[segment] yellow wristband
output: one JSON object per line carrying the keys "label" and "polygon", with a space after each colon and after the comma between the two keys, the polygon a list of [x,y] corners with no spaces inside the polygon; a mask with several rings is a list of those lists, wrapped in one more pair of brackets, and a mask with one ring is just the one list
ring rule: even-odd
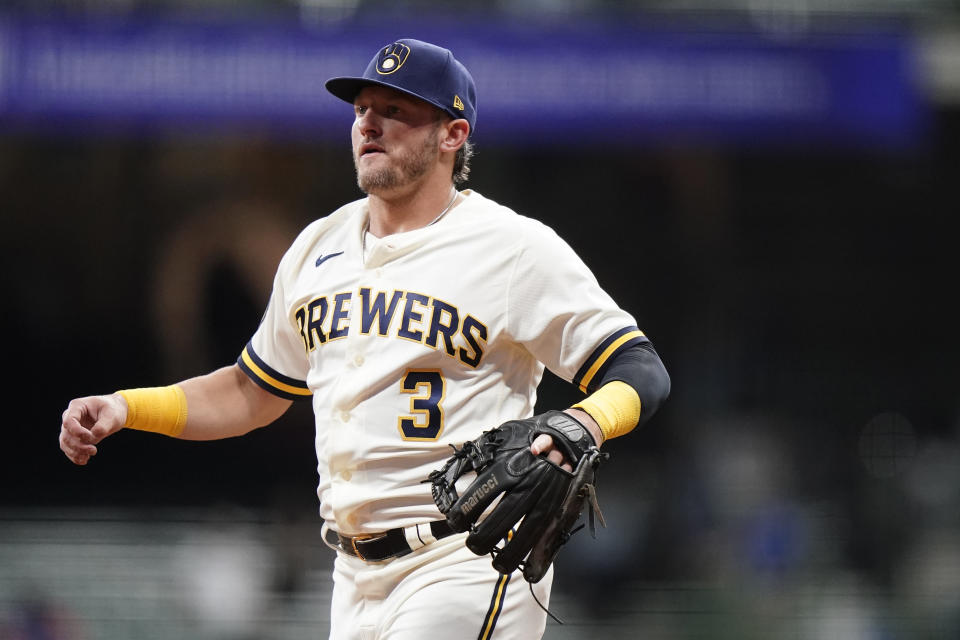
{"label": "yellow wristband", "polygon": [[124,427],[138,430],[154,432],[176,437],[183,431],[187,418],[187,405],[185,393],[178,385],[163,387],[155,387],[124,390],[116,392],[126,400],[128,408],[127,417]]}
{"label": "yellow wristband", "polygon": [[614,381],[604,385],[594,393],[573,406],[586,412],[597,422],[606,440],[626,434],[638,424],[641,412],[641,401],[635,389],[622,381]]}

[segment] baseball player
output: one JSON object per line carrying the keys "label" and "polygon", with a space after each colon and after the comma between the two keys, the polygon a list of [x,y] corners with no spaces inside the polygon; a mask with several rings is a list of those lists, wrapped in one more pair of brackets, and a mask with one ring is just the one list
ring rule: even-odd
{"label": "baseball player", "polygon": [[[630,314],[618,307],[571,248],[549,228],[471,190],[458,190],[468,172],[478,104],[473,78],[450,51],[421,41],[405,38],[379,49],[361,76],[330,79],[325,86],[335,96],[353,105],[352,147],[359,188],[367,195],[306,226],[281,260],[263,320],[234,365],[169,386],[135,389],[73,400],[63,414],[59,446],[74,463],[85,465],[105,437],[127,427],[186,439],[207,440],[237,436],[273,422],[296,400],[311,400],[315,416],[318,492],[325,542],[336,550],[330,637],[338,639],[539,638],[544,631],[549,598],[552,573],[528,588],[521,577],[494,571],[489,557],[473,554],[439,512],[425,479],[450,456],[450,445],[462,443],[505,421],[531,417],[545,366],[589,395],[565,412],[586,429],[595,443],[624,434],[649,417],[669,394],[669,378],[655,351]],[[569,470],[572,464],[549,435],[538,435],[529,451]]]}

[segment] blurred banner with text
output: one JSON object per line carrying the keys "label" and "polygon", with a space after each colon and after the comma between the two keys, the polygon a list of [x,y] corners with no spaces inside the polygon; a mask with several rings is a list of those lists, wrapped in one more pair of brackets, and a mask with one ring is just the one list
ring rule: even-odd
{"label": "blurred banner with text", "polygon": [[9,16],[0,20],[0,126],[4,130],[107,131],[142,134],[173,127],[213,130],[254,126],[275,135],[319,139],[340,137],[352,113],[324,90],[323,81],[335,75],[359,75],[376,49],[394,38],[416,37],[448,46],[473,72],[479,89],[477,137],[484,142],[623,145],[640,139],[745,144],[905,145],[920,139],[925,128],[926,106],[918,83],[912,36],[894,29],[812,33],[780,39],[761,33],[699,30],[665,32],[604,24],[560,25],[536,32],[503,23],[358,23],[321,32],[286,23],[209,23],[137,20],[40,20]]}

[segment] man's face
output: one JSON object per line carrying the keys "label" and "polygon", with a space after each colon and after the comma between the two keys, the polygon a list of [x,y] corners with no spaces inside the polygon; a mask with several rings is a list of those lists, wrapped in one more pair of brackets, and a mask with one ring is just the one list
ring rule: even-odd
{"label": "man's face", "polygon": [[416,183],[438,165],[439,155],[438,133],[442,120],[439,110],[428,103],[388,88],[368,85],[354,99],[355,119],[352,129],[353,155],[359,188],[367,194],[385,195],[398,192]]}

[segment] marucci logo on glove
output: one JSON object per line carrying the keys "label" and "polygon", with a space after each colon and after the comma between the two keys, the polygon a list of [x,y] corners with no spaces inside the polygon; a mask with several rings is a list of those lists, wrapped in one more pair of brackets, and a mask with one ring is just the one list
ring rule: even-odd
{"label": "marucci logo on glove", "polygon": [[496,477],[491,477],[490,479],[474,491],[464,504],[460,508],[461,512],[466,515],[477,505],[481,498],[487,495],[490,491],[500,485]]}
{"label": "marucci logo on glove", "polygon": [[[524,579],[531,583],[539,582],[548,570],[559,549],[579,527],[574,526],[585,509],[589,510],[591,533],[595,513],[603,526],[594,488],[596,468],[607,456],[599,451],[586,428],[568,413],[550,411],[527,419],[509,421],[454,449],[454,454],[443,467],[432,472],[425,482],[431,482],[434,501],[453,529],[460,532],[469,531],[465,544],[476,555],[493,554],[493,568],[506,575],[522,567]],[[534,456],[529,448],[539,434],[548,434],[575,471],[569,472],[542,456]],[[471,471],[477,476],[460,497],[456,488],[457,481]],[[484,517],[485,508],[492,505]]]}

